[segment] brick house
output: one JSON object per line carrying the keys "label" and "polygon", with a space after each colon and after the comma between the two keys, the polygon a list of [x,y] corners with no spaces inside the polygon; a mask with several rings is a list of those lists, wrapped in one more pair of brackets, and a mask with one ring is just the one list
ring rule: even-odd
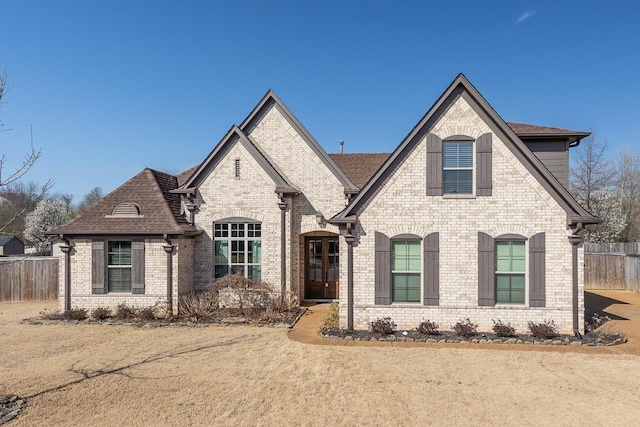
{"label": "brick house", "polygon": [[240,125],[233,125],[201,165],[176,176],[146,169],[101,200],[99,204],[53,231],[62,242],[60,306],[65,309],[113,306],[121,302],[140,307],[168,300],[177,310],[179,295],[205,288],[212,279],[233,272],[271,283],[276,291],[293,291],[303,300],[340,300],[340,326],[364,330],[373,319],[389,316],[402,328],[414,328],[425,318],[447,326],[467,316],[487,331],[497,318],[523,331],[528,321],[554,320],[562,333],[583,330],[582,229],[600,221],[586,211],[567,193],[569,150],[589,133],[505,122],[463,75],[459,75],[391,154],[327,154],[272,90],[268,92]]}

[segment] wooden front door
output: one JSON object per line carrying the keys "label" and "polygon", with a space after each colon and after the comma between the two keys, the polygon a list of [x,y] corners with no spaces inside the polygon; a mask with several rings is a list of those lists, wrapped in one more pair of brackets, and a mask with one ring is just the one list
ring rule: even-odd
{"label": "wooden front door", "polygon": [[305,242],[306,253],[305,258],[305,299],[337,299],[339,288],[339,239],[336,237],[306,237]]}

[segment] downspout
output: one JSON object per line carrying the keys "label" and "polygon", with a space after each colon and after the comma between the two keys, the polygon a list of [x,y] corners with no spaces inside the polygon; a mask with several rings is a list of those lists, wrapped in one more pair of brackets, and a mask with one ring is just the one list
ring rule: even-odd
{"label": "downspout", "polygon": [[348,246],[347,261],[347,329],[352,331],[354,327],[353,316],[354,307],[353,298],[354,294],[353,283],[353,246],[355,239],[351,232],[351,225],[350,222],[347,226],[347,233],[345,236],[345,240]]}
{"label": "downspout", "polygon": [[173,314],[173,266],[172,257],[175,245],[174,247],[171,242],[167,235],[164,235],[166,245],[163,245],[163,248],[167,255],[167,313]]}
{"label": "downspout", "polygon": [[573,325],[574,335],[578,338],[582,338],[579,328],[579,309],[578,278],[578,249],[581,245],[584,239],[581,234],[583,227],[581,223],[573,230],[573,235],[568,237],[572,247],[572,280],[573,320]]}
{"label": "downspout", "polygon": [[65,292],[64,311],[68,313],[71,309],[71,267],[70,258],[72,247],[69,243],[69,240],[64,238],[62,234],[58,237],[65,243],[59,246],[60,250],[65,254]]}
{"label": "downspout", "polygon": [[283,301],[286,293],[286,210],[287,204],[282,193],[279,194],[280,200],[277,204],[281,211],[281,298]]}

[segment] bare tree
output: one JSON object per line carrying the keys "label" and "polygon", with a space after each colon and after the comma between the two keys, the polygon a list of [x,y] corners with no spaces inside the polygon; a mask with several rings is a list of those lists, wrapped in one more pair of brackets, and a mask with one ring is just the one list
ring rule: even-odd
{"label": "bare tree", "polygon": [[[53,186],[53,181],[49,180],[42,186],[31,186],[26,187],[28,190],[25,194],[29,203],[23,203],[18,209],[7,204],[12,202],[7,196],[8,193],[13,193],[16,191],[11,187],[19,185],[18,181],[26,175],[41,157],[41,149],[36,149],[33,144],[33,135],[31,131],[31,137],[28,150],[20,163],[12,168],[9,168],[7,153],[0,154],[0,195],[3,199],[3,209],[4,217],[0,219],[0,232],[4,232],[20,218],[23,218],[26,213],[35,208],[36,204],[44,198],[47,193]],[[3,71],[0,74],[0,102],[13,85],[8,84],[6,71],[3,67]]]}
{"label": "bare tree", "polygon": [[621,198],[623,211],[629,223],[620,238],[625,241],[636,241],[640,240],[640,154],[627,148],[623,148],[618,151],[617,164],[618,174],[616,184],[616,193]]}
{"label": "bare tree", "polygon": [[93,206],[99,202],[103,196],[103,193],[101,187],[94,187],[90,192],[85,195],[82,200],[78,205],[76,209],[76,213],[80,213],[85,210]]}
{"label": "bare tree", "polygon": [[570,187],[572,193],[583,205],[590,213],[593,208],[593,198],[595,193],[606,190],[611,190],[616,181],[616,172],[613,161],[607,157],[609,145],[607,141],[597,137],[595,127],[591,127],[591,135],[582,141],[572,162]]}

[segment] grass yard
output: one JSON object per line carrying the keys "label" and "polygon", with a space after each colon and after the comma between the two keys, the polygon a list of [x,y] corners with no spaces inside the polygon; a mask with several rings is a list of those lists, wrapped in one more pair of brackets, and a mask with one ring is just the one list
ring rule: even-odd
{"label": "grass yard", "polygon": [[28,398],[28,407],[8,426],[139,425],[406,425],[637,425],[640,418],[640,356],[593,349],[574,351],[536,351],[460,347],[412,346],[341,346],[307,344],[289,339],[287,328],[236,326],[142,328],[129,326],[85,325],[32,325],[20,323],[23,318],[37,315],[44,308],[56,309],[55,303],[0,303],[0,394],[14,394]]}

